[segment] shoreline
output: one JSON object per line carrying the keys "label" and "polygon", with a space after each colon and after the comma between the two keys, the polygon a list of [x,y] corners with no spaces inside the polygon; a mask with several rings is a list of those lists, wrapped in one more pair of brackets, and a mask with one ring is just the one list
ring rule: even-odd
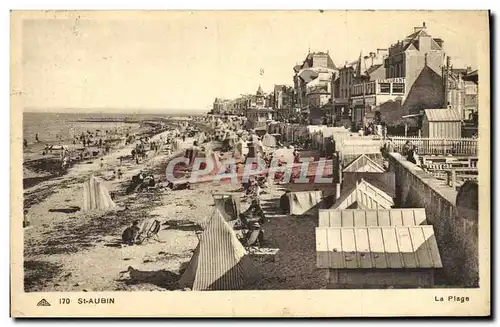
{"label": "shoreline", "polygon": [[[41,183],[64,176],[72,169],[80,165],[86,165],[90,161],[98,160],[102,158],[106,155],[101,155],[84,160],[77,161],[71,164],[69,168],[63,171],[60,168],[61,160],[59,152],[57,150],[52,153],[42,154],[45,145],[61,145],[61,141],[52,141],[33,143],[23,150],[23,192]],[[150,137],[163,132],[173,124],[168,122],[162,121],[167,126],[161,131],[155,131],[151,126],[146,124],[141,126],[141,130],[134,134],[138,137],[142,137],[146,136]],[[110,151],[107,155],[111,155],[114,152],[122,150],[126,145],[121,145],[125,135],[119,134],[109,140],[110,144]],[[82,144],[72,144],[70,140],[64,139],[62,145],[66,146],[71,150],[83,148]],[[99,150],[99,148],[92,146],[88,146],[87,149],[92,150]]]}

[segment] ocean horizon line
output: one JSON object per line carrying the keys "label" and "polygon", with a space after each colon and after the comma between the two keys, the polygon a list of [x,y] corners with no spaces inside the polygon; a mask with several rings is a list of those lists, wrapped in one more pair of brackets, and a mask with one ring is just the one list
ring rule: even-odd
{"label": "ocean horizon line", "polygon": [[199,114],[208,113],[211,109],[174,109],[170,108],[160,109],[142,109],[120,108],[73,108],[25,108],[22,113],[39,113],[48,114],[46,113],[63,114],[123,114],[127,115],[140,114],[149,114],[172,115],[184,115]]}

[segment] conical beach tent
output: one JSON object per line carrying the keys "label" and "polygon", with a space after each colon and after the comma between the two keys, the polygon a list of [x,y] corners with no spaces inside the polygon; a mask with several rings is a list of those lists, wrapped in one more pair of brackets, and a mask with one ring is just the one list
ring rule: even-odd
{"label": "conical beach tent", "polygon": [[106,211],[113,210],[117,208],[117,206],[111,198],[108,190],[99,179],[92,175],[88,181],[84,183],[84,196],[83,211]]}
{"label": "conical beach tent", "polygon": [[243,246],[237,238],[235,232],[224,219],[218,209],[215,209],[205,229],[200,238],[200,241],[195,251],[187,268],[183,274],[179,282],[183,287],[190,287],[193,291],[210,290],[238,290],[243,289],[254,283],[258,280],[259,275],[255,267],[254,267]]}

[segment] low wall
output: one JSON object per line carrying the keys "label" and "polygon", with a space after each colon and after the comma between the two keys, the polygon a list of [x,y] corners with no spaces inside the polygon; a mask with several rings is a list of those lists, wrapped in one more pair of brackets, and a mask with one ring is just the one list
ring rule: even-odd
{"label": "low wall", "polygon": [[443,265],[443,276],[435,283],[467,287],[476,287],[478,279],[477,216],[473,219],[461,217],[456,209],[456,203],[457,191],[450,187],[446,186],[444,182],[438,180],[415,165],[407,161],[399,153],[389,153],[387,157],[389,164],[389,170],[395,173],[396,183],[396,197],[395,202],[396,206],[406,208],[425,208],[429,224],[433,225],[437,240]]}

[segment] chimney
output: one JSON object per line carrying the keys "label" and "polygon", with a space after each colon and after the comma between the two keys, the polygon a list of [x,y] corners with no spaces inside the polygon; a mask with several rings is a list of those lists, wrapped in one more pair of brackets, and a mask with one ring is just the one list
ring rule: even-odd
{"label": "chimney", "polygon": [[369,52],[369,58],[371,59],[370,62],[370,66],[371,68],[374,64],[375,53],[373,52]]}
{"label": "chimney", "polygon": [[427,23],[423,22],[422,27],[422,29],[426,29],[426,24]]}
{"label": "chimney", "polygon": [[466,69],[466,73],[468,74],[472,71],[472,67],[471,66],[467,66]]}
{"label": "chimney", "polygon": [[444,99],[444,103],[448,105],[449,104],[448,100],[449,84],[448,78],[449,80],[449,71],[450,67],[451,59],[448,55],[446,58],[446,64],[444,68],[443,66],[443,79]]}

